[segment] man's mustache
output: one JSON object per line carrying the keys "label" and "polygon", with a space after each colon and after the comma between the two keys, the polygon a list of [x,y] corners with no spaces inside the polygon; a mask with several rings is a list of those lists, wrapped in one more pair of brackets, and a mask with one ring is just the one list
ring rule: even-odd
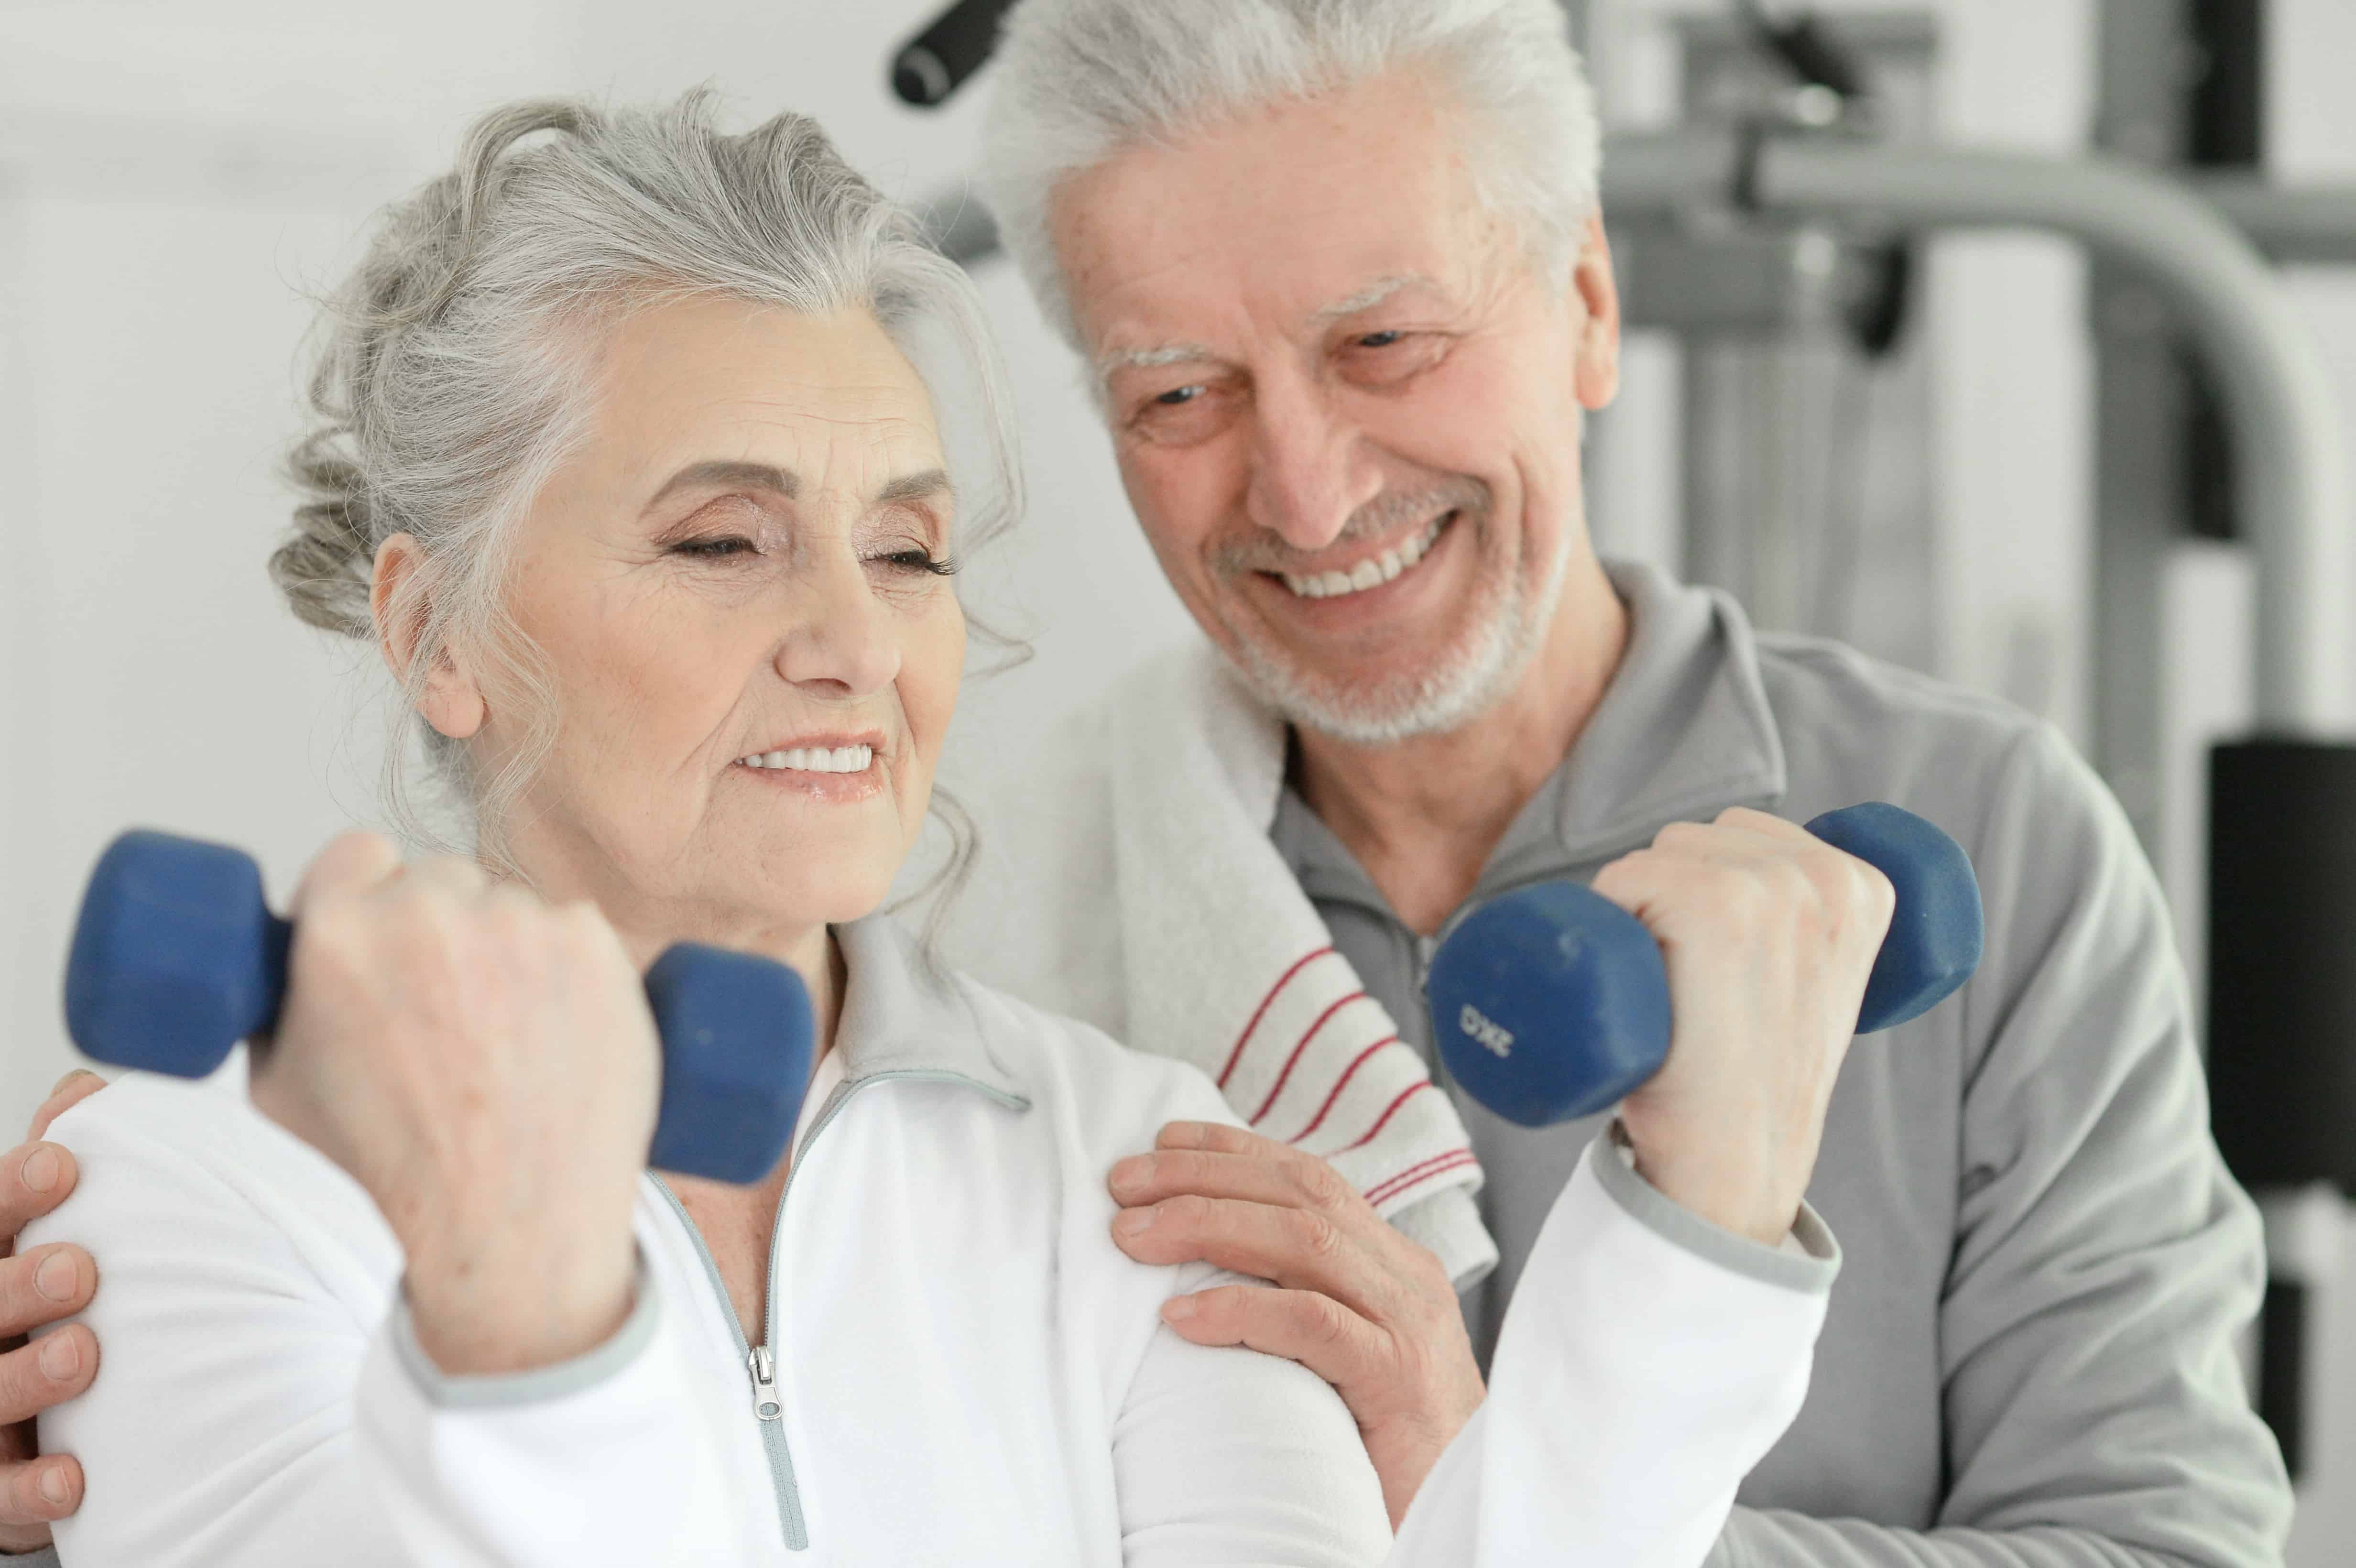
{"label": "man's mustache", "polygon": [[1354,512],[1332,543],[1312,553],[1299,551],[1268,530],[1255,529],[1249,537],[1227,542],[1214,552],[1210,564],[1223,575],[1238,575],[1248,572],[1301,572],[1312,553],[1323,556],[1338,546],[1380,539],[1407,525],[1429,522],[1452,510],[1471,516],[1486,515],[1491,491],[1484,482],[1462,476],[1413,492],[1385,492]]}

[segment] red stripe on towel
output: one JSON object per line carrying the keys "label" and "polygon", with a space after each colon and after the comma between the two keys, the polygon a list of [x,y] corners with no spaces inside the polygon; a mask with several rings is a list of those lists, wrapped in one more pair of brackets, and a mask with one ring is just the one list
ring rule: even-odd
{"label": "red stripe on towel", "polygon": [[1377,1205],[1427,1179],[1477,1162],[1472,1153],[1468,1147],[1462,1147],[1420,1162],[1366,1192],[1365,1197],[1370,1205]]}
{"label": "red stripe on towel", "polygon": [[1417,1093],[1434,1087],[1429,1078],[1409,1086],[1395,1098],[1363,1136],[1335,1152],[1345,1153],[1364,1146],[1372,1140],[1406,1101]]}
{"label": "red stripe on towel", "polygon": [[1278,995],[1295,975],[1313,960],[1334,952],[1334,948],[1329,944],[1308,954],[1297,961],[1280,976],[1266,995],[1239,1035],[1223,1069],[1215,1081],[1223,1090],[1254,1030]]}
{"label": "red stripe on towel", "polygon": [[1344,1087],[1360,1065],[1378,1051],[1388,1045],[1398,1043],[1398,1036],[1393,1034],[1368,1046],[1353,1061],[1337,1080],[1312,1122],[1287,1142],[1298,1146],[1320,1126]]}
{"label": "red stripe on towel", "polygon": [[1268,1113],[1280,1093],[1303,1051],[1325,1023],[1343,1008],[1355,1001],[1366,998],[1367,993],[1362,989],[1355,992],[1335,1002],[1318,1017],[1296,1045],[1264,1103],[1249,1120],[1251,1125],[1257,1125]]}

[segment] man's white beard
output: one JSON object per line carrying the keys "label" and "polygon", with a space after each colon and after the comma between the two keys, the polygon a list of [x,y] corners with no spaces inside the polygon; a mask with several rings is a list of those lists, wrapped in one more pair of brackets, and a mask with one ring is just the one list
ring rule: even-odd
{"label": "man's white beard", "polygon": [[1535,592],[1519,575],[1510,576],[1469,635],[1420,673],[1356,689],[1334,690],[1254,636],[1258,628],[1235,625],[1238,672],[1261,699],[1292,723],[1346,743],[1377,747],[1455,730],[1470,722],[1507,695],[1525,674],[1546,639],[1567,577],[1572,540],[1567,529]]}

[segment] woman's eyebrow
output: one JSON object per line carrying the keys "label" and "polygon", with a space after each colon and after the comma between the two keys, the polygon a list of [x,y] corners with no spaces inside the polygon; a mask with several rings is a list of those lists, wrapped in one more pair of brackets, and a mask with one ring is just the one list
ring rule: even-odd
{"label": "woman's eyebrow", "polygon": [[709,460],[691,464],[676,472],[647,503],[648,510],[679,490],[712,485],[739,485],[766,490],[789,500],[798,496],[801,483],[795,473],[767,464],[734,460]]}
{"label": "woman's eyebrow", "polygon": [[946,471],[939,466],[902,475],[890,481],[877,493],[873,504],[879,507],[924,500],[949,492],[952,487]]}
{"label": "woman's eyebrow", "polygon": [[[713,486],[742,486],[767,491],[787,500],[798,498],[802,482],[796,473],[769,464],[735,460],[710,460],[691,464],[675,473],[648,502],[648,511],[680,490]],[[946,469],[937,466],[898,476],[883,485],[871,504],[878,508],[930,499],[953,491]]]}

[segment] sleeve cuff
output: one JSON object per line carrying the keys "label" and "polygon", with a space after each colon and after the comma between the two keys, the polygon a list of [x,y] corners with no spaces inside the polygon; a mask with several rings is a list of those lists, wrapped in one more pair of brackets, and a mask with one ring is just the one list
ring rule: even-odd
{"label": "sleeve cuff", "polygon": [[1765,1246],[1711,1224],[1664,1195],[1634,1169],[1631,1152],[1612,1139],[1608,1132],[1599,1136],[1591,1160],[1600,1186],[1623,1211],[1662,1238],[1712,1264],[1767,1285],[1811,1295],[1827,1295],[1840,1268],[1841,1255],[1836,1238],[1818,1214],[1804,1200],[1789,1239],[1798,1249]]}
{"label": "sleeve cuff", "polygon": [[400,1366],[430,1404],[442,1409],[472,1410],[513,1407],[558,1399],[587,1391],[618,1375],[638,1359],[653,1340],[659,1319],[659,1299],[641,1249],[637,1259],[634,1309],[626,1322],[610,1339],[580,1356],[549,1366],[511,1373],[454,1375],[443,1371],[418,1342],[405,1291],[397,1298],[390,1326],[391,1342]]}

